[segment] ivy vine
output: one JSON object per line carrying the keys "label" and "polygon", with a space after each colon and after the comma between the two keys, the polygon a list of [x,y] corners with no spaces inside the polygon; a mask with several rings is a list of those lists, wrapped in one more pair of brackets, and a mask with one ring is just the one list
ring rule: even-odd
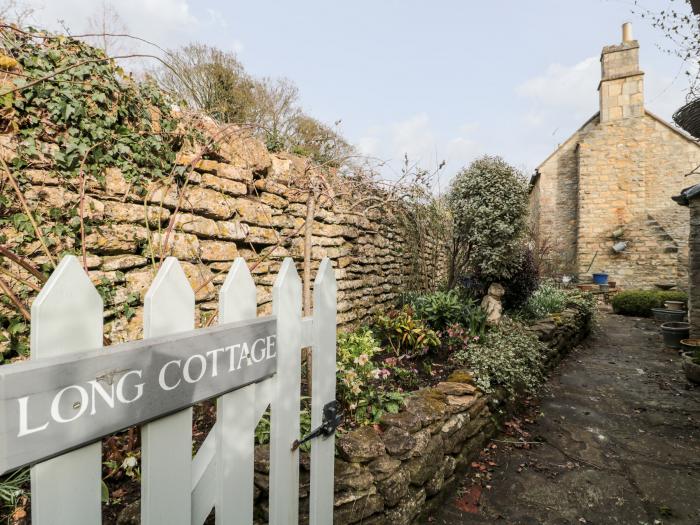
{"label": "ivy vine", "polygon": [[[171,101],[151,80],[137,81],[101,50],[69,36],[2,26],[0,34],[0,130],[14,138],[13,153],[0,151],[0,158],[12,157],[8,164],[0,164],[0,243],[20,256],[33,257],[43,248],[47,256],[42,261],[40,271],[47,276],[53,268],[53,261],[66,253],[81,254],[83,240],[95,226],[74,201],[61,206],[28,208],[21,195],[30,187],[27,170],[38,169],[48,170],[61,186],[81,193],[87,181],[104,185],[106,168],[118,168],[135,194],[144,196],[149,183],[161,179],[180,184],[189,168],[175,163],[177,153],[186,144],[201,143],[201,135],[195,127],[186,125],[183,114],[175,110]],[[0,302],[0,362],[27,353],[28,322],[7,294],[1,294]],[[8,279],[17,300],[27,304],[35,290],[21,282],[21,276]],[[105,280],[97,286],[108,308],[114,295],[112,285]],[[119,313],[130,317],[137,299],[129,297]]]}

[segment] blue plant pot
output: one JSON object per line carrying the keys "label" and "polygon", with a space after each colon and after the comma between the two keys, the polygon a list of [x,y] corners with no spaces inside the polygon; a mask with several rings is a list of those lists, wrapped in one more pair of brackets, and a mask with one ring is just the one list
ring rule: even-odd
{"label": "blue plant pot", "polygon": [[600,285],[604,285],[608,283],[608,274],[604,273],[595,273],[592,275],[593,281],[594,283]]}

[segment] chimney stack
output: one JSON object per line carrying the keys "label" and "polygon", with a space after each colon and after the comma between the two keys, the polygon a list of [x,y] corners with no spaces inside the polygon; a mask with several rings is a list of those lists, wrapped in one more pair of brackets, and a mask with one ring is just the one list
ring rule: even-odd
{"label": "chimney stack", "polygon": [[639,45],[632,35],[632,28],[630,22],[622,25],[622,43],[604,47],[601,54],[601,81],[599,85],[600,103],[600,119],[601,123],[616,121],[629,118],[641,117],[644,113],[643,86],[643,73],[639,68]]}
{"label": "chimney stack", "polygon": [[623,24],[622,29],[622,42],[625,43],[633,41],[632,28],[631,23],[627,22]]}

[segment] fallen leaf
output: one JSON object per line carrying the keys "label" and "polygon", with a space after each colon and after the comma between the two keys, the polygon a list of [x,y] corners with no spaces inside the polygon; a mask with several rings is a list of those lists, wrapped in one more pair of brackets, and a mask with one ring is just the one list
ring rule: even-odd
{"label": "fallen leaf", "polygon": [[461,511],[473,514],[479,514],[478,505],[482,490],[481,486],[477,485],[473,485],[459,498],[455,502],[455,506]]}

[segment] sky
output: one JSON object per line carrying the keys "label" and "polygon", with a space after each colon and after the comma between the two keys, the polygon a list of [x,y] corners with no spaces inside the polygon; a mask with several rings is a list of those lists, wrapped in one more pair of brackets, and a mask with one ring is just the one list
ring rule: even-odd
{"label": "sky", "polygon": [[[669,45],[665,37],[635,12],[633,0],[390,0],[111,0],[111,4],[128,32],[170,48],[197,41],[237,53],[248,72],[256,76],[287,77],[297,84],[305,112],[332,126],[338,120],[340,132],[363,153],[386,161],[385,176],[391,177],[400,170],[405,155],[430,171],[445,160],[439,183],[445,187],[452,176],[476,157],[485,154],[499,155],[528,174],[598,109],[597,86],[600,79],[600,52],[603,46],[621,42],[621,24],[629,20],[640,43],[641,68],[645,73],[645,106],[667,120],[684,101],[687,84],[683,62],[663,50]],[[101,10],[101,0],[24,0],[35,10],[30,21],[47,28],[66,26],[74,33],[86,30],[88,18]],[[669,5],[669,0],[638,0],[641,8],[658,11]]]}

